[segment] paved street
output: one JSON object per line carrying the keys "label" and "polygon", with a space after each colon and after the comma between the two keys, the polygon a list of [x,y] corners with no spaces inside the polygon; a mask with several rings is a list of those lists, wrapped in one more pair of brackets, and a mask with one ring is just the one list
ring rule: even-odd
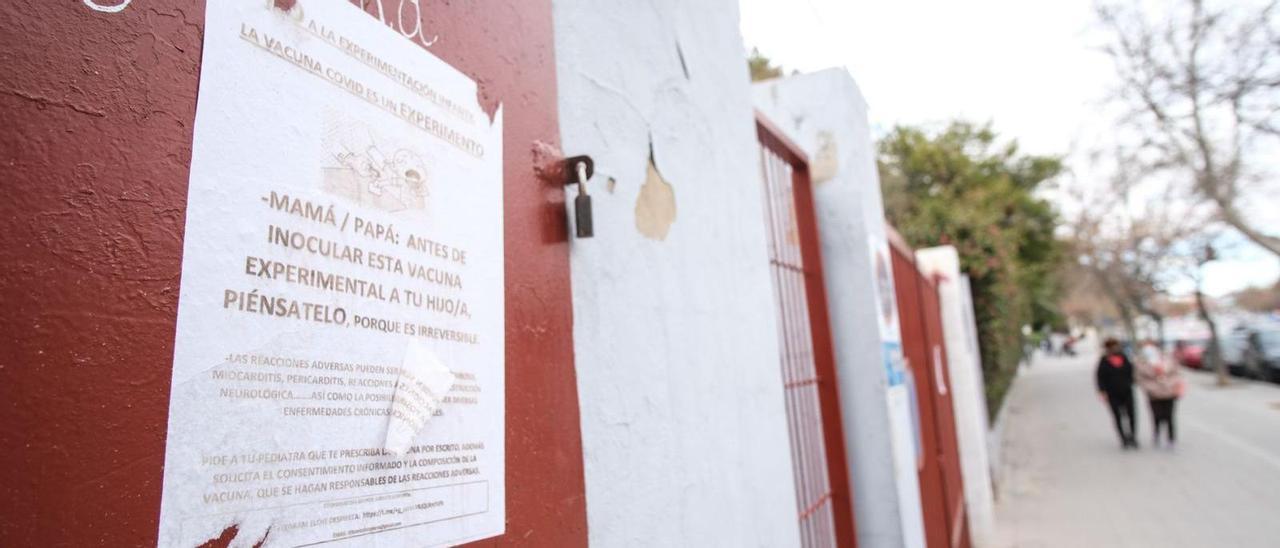
{"label": "paved street", "polygon": [[1191,373],[1191,388],[1177,409],[1178,445],[1174,450],[1152,449],[1150,413],[1144,398],[1138,401],[1138,429],[1141,451],[1121,451],[1106,405],[1096,399],[1091,379],[1096,353],[1076,358],[1041,357],[1018,379],[1007,403],[997,487],[997,547],[1196,547],[1215,546],[1248,547],[1280,546],[1280,386],[1238,381],[1224,389],[1214,387],[1211,374]]}

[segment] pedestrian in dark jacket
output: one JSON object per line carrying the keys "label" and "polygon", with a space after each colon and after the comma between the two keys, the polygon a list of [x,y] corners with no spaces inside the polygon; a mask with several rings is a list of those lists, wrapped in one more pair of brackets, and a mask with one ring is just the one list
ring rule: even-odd
{"label": "pedestrian in dark jacket", "polygon": [[[1113,415],[1116,429],[1120,437],[1123,448],[1137,448],[1136,433],[1136,425],[1133,388],[1134,380],[1134,366],[1122,350],[1119,341],[1109,338],[1104,344],[1105,352],[1098,364],[1096,372],[1096,384],[1100,399],[1108,404]],[[1128,430],[1124,429],[1127,422]]]}

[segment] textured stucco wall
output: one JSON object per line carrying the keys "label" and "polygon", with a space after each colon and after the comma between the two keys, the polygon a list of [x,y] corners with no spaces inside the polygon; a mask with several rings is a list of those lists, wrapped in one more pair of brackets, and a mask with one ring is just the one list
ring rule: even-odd
{"label": "textured stucco wall", "polygon": [[922,272],[938,279],[938,291],[955,413],[956,433],[971,535],[974,545],[980,547],[989,545],[994,523],[993,493],[988,454],[988,421],[979,354],[969,321],[972,314],[967,294],[968,287],[961,277],[959,257],[953,246],[940,246],[916,251],[917,263]]}
{"label": "textured stucco wall", "polygon": [[589,188],[594,202],[595,238],[572,241],[571,264],[577,366],[590,541],[598,546],[794,546],[799,540],[767,250],[758,152],[736,1],[595,2],[560,0],[553,4],[562,144],[565,155],[590,154],[597,170]]}
{"label": "textured stucco wall", "polygon": [[893,428],[911,428],[909,416],[894,413],[887,399],[887,380],[881,357],[883,338],[879,325],[872,244],[886,242],[882,201],[867,116],[867,104],[853,79],[844,69],[831,69],[757,84],[754,88],[755,105],[810,156],[817,214],[850,471],[851,473],[859,546],[893,546],[916,545],[922,542],[918,482],[915,468],[894,467]]}

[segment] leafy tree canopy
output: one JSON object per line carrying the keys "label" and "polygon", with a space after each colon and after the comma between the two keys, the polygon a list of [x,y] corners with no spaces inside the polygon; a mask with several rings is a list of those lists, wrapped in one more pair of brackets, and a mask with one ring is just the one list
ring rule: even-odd
{"label": "leafy tree canopy", "polygon": [[751,80],[752,82],[756,82],[780,77],[784,74],[784,70],[781,66],[773,64],[771,60],[763,55],[758,49],[753,47],[748,58],[748,64]]}

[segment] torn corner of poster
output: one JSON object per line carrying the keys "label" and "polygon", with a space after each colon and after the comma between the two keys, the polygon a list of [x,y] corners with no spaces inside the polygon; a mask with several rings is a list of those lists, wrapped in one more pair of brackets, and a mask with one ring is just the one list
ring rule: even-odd
{"label": "torn corner of poster", "polygon": [[427,427],[428,423],[439,410],[454,381],[454,374],[439,358],[436,354],[416,340],[412,340],[407,346],[397,380],[392,400],[384,446],[387,451],[398,456],[404,455],[420,432]]}

